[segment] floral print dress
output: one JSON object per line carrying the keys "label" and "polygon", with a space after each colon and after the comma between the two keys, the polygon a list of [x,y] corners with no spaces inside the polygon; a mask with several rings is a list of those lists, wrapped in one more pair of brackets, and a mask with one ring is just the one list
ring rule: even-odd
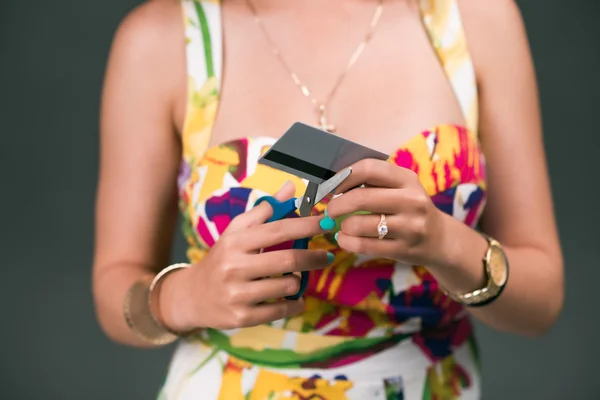
{"label": "floral print dress", "polygon": [[[444,295],[433,276],[425,268],[347,252],[337,246],[331,234],[327,233],[311,239],[310,248],[328,250],[336,255],[333,264],[321,271],[312,272],[305,296],[305,310],[301,315],[257,327],[224,331],[208,329],[195,337],[182,340],[174,355],[158,398],[172,400],[204,399],[209,400],[271,400],[479,399],[481,386],[476,344],[471,323],[462,307]],[[299,196],[305,191],[306,181],[257,163],[258,159],[275,141],[270,137],[246,137],[208,148],[218,106],[222,60],[221,8],[218,1],[181,0],[187,46],[188,106],[182,138],[183,156],[178,184],[184,232],[189,245],[187,254],[190,262],[200,261],[226,228],[233,217],[250,209],[259,197],[274,193],[288,180],[295,182]],[[476,81],[456,0],[422,0],[420,4],[423,23],[464,113],[468,126],[442,125],[420,132],[401,147],[390,152],[389,162],[415,171],[437,207],[472,227],[476,225],[485,203],[485,162],[477,136],[477,94]],[[321,213],[326,204],[319,204],[316,211]]]}

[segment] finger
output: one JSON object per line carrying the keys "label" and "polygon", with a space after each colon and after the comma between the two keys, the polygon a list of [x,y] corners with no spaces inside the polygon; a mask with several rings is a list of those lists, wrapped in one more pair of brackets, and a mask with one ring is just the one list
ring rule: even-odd
{"label": "finger", "polygon": [[[370,215],[366,214],[364,215],[353,215],[345,219],[341,224],[341,231],[347,235],[356,237],[369,238],[379,238],[378,226],[381,220],[381,214],[374,214]],[[418,241],[421,236],[419,224],[403,215],[386,215],[385,222],[389,232],[384,236],[383,240],[400,239],[408,243]]]}
{"label": "finger", "polygon": [[[252,226],[263,224],[273,215],[273,208],[266,202],[262,202],[261,204],[239,215],[231,221],[227,229],[228,233]],[[287,181],[274,196],[277,200],[282,201],[288,200],[290,198],[295,194],[295,186],[293,182]]]}
{"label": "finger", "polygon": [[297,294],[299,292],[301,285],[300,277],[291,273],[290,275],[271,277],[253,281],[248,283],[246,287],[247,288],[248,300],[251,305],[256,305],[271,300],[280,299]]}
{"label": "finger", "polygon": [[270,303],[263,303],[249,309],[247,314],[243,321],[245,326],[256,326],[282,319],[298,315],[304,310],[304,301],[300,299],[298,300],[283,300]]}
{"label": "finger", "polygon": [[324,250],[306,250],[291,249],[287,250],[281,250],[248,256],[249,265],[246,269],[248,275],[243,277],[249,280],[295,272],[309,271],[323,269],[333,262],[333,255]]}
{"label": "finger", "polygon": [[318,216],[295,218],[288,218],[256,226],[249,229],[236,232],[233,240],[239,243],[241,250],[247,252],[253,252],[293,240],[311,237],[327,232],[320,227],[319,222],[323,217]]}
{"label": "finger", "polygon": [[[378,227],[381,220],[381,214],[372,214],[370,215],[353,215],[347,218],[342,222],[341,227],[342,232],[350,236],[370,238],[378,238]],[[388,232],[385,237],[387,239],[391,239],[396,238],[395,233],[401,230],[393,228],[400,224],[396,224],[397,220],[394,216],[386,216],[386,224],[388,228]]]}
{"label": "finger", "polygon": [[401,203],[399,193],[400,189],[380,188],[370,188],[355,188],[330,201],[327,206],[327,210],[329,217],[333,219],[360,211],[366,211],[379,214],[395,214],[399,212]]}
{"label": "finger", "polygon": [[341,231],[338,232],[337,241],[339,247],[349,252],[362,255],[373,255],[383,258],[395,259],[394,258],[396,254],[401,254],[405,251],[403,243],[397,240],[390,240],[365,237],[351,236]]}
{"label": "finger", "polygon": [[283,201],[289,199],[294,196],[296,190],[295,185],[293,182],[288,180],[284,184],[273,196],[275,198],[280,201]]}
{"label": "finger", "polygon": [[365,185],[376,187],[397,188],[401,188],[407,185],[410,181],[414,179],[415,173],[411,170],[397,166],[389,162],[373,159],[365,159],[355,163],[352,167],[352,174],[344,181],[338,187],[335,192],[336,194],[341,193],[364,184]]}

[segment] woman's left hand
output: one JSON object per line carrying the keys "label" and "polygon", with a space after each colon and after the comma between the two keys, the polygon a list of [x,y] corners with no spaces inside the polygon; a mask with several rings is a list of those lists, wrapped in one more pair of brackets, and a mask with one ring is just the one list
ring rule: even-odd
{"label": "woman's left hand", "polygon": [[[360,254],[367,254],[416,265],[431,265],[437,262],[442,237],[443,213],[436,208],[414,171],[381,160],[367,159],[358,162],[352,166],[352,174],[337,188],[336,193],[344,193],[328,202],[327,213],[333,219],[360,211],[366,211],[373,214],[352,215],[343,220],[337,239],[339,246],[345,250]],[[378,227],[381,217],[384,213],[388,229],[387,235],[382,239],[378,239]]]}

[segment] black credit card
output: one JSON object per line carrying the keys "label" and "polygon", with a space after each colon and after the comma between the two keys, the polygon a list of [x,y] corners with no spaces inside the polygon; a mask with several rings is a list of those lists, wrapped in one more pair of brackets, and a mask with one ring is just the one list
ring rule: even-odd
{"label": "black credit card", "polygon": [[363,159],[371,158],[386,161],[389,157],[388,155],[330,133],[296,121],[259,160],[259,163],[283,171],[319,184],[334,176],[339,171]]}

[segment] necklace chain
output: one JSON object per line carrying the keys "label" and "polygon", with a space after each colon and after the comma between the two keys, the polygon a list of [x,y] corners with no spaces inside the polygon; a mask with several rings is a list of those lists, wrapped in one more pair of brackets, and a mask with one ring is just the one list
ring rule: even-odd
{"label": "necklace chain", "polygon": [[337,91],[350,69],[354,66],[372,37],[379,23],[383,10],[383,0],[379,0],[379,3],[370,22],[368,31],[364,38],[357,47],[351,56],[345,68],[338,78],[323,102],[318,101],[313,95],[306,85],[301,82],[297,74],[292,70],[261,20],[254,6],[250,0],[246,0],[256,22],[272,49],[273,54],[277,57],[301,92],[311,103],[315,108],[317,115],[320,128],[330,132],[335,132],[335,126],[329,123],[327,119],[327,108],[334,97]]}

